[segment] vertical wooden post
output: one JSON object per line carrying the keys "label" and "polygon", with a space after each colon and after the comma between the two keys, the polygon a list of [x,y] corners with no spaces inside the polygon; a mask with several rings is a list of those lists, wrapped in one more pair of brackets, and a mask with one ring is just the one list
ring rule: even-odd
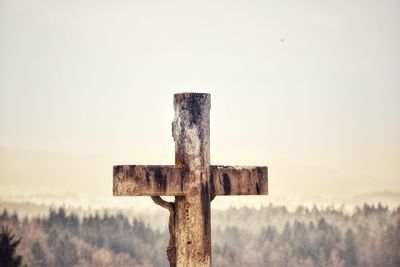
{"label": "vertical wooden post", "polygon": [[172,126],[172,132],[175,142],[175,164],[184,170],[181,185],[183,192],[189,192],[184,196],[179,196],[175,197],[175,227],[176,267],[199,266],[207,267],[211,266],[211,229],[210,206],[210,121],[209,117],[211,104],[211,99],[210,94],[196,93],[182,93],[174,95],[174,101],[175,117]]}

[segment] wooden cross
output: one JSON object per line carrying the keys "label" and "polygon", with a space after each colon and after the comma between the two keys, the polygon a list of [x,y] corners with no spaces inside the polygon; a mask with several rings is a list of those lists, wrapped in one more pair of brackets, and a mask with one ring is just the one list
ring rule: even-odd
{"label": "wooden cross", "polygon": [[[175,141],[175,165],[170,166],[150,165],[119,165],[113,167],[113,196],[150,196],[155,203],[169,210],[170,214],[169,223],[170,240],[167,250],[167,255],[171,266],[185,267],[190,266],[211,266],[211,235],[210,202],[218,195],[268,195],[268,184],[267,167],[241,167],[210,165],[210,129],[209,118],[211,103],[210,94],[200,93],[181,93],[174,95],[174,101],[175,117],[172,123],[172,135]],[[175,202],[166,202],[159,196],[175,196]]]}

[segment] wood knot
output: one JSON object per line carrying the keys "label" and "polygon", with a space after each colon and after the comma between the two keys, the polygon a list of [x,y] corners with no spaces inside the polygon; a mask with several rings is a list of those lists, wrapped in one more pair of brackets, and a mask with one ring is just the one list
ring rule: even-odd
{"label": "wood knot", "polygon": [[190,191],[190,196],[193,196],[191,197],[198,195],[199,191],[197,187],[193,187]]}

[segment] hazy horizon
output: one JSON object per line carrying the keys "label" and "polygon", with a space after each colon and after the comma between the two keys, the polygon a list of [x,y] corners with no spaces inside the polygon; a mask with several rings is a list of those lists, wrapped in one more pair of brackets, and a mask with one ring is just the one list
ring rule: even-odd
{"label": "hazy horizon", "polygon": [[[0,198],[11,192],[24,195],[34,192],[53,193],[72,192],[78,195],[93,195],[107,198],[112,196],[112,166],[119,164],[174,164],[174,144],[171,134],[174,93],[195,91],[211,93],[211,164],[269,166],[269,195],[262,199],[265,204],[281,196],[293,201],[306,197],[337,200],[369,192],[400,191],[400,15],[400,1],[324,1],[320,3],[309,1],[256,2],[245,4],[241,1],[165,2],[160,1],[132,2],[120,1],[0,0]],[[217,200],[219,206],[229,206],[230,202],[253,201],[251,197]],[[139,198],[125,198],[122,202],[148,205]]]}

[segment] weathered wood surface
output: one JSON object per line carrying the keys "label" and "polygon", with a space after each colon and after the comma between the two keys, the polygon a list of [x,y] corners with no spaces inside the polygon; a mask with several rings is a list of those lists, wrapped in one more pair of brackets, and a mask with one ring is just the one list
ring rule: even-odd
{"label": "weathered wood surface", "polygon": [[174,94],[174,105],[175,115],[173,123],[172,135],[175,141],[175,164],[188,171],[182,175],[184,192],[189,192],[183,196],[179,196],[175,197],[175,231],[176,253],[176,267],[187,267],[191,266],[202,267],[211,267],[211,233],[210,200],[210,117],[211,99],[210,94],[190,93]]}
{"label": "weathered wood surface", "polygon": [[211,175],[210,179],[211,183],[211,195],[268,195],[268,171],[267,167],[255,167],[217,166],[211,165]]}
{"label": "weathered wood surface", "polygon": [[121,166],[114,166],[113,171],[113,196],[164,196],[166,195],[175,196],[183,195],[182,173],[182,169],[176,166],[162,165],[149,165],[145,166],[137,165],[125,165]]}
{"label": "weathered wood surface", "polygon": [[[172,165],[150,165],[146,166],[138,165],[122,165],[118,166],[114,166],[113,195],[115,196],[182,196],[188,193],[183,190],[184,187],[182,178],[187,171],[183,168]],[[252,167],[228,166],[210,165],[210,195],[268,195],[268,172],[267,167]]]}

